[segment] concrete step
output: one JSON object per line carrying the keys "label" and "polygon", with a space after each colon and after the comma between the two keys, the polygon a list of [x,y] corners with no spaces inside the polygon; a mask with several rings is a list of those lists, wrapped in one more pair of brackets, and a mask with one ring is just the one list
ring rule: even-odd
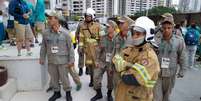
{"label": "concrete step", "polygon": [[7,83],[1,87],[0,88],[0,101],[10,101],[14,95],[15,95],[17,91],[17,87],[16,80],[11,78],[9,78]]}

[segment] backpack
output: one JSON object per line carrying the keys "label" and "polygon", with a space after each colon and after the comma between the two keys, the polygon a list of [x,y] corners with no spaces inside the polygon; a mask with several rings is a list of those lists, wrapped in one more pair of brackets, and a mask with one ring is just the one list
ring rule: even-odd
{"label": "backpack", "polygon": [[186,45],[198,45],[199,41],[199,36],[195,35],[197,34],[197,30],[195,29],[188,29],[184,38]]}

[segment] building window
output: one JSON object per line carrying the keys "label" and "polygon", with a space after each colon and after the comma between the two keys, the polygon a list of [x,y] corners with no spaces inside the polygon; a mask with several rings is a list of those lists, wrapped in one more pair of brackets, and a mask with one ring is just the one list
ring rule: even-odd
{"label": "building window", "polygon": [[67,4],[62,4],[62,6],[67,6]]}

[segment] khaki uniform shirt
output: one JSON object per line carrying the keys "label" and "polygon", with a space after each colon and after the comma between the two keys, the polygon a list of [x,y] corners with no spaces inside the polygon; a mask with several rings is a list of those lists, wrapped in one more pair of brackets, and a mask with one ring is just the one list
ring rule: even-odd
{"label": "khaki uniform shirt", "polygon": [[183,74],[187,67],[187,57],[185,43],[182,37],[177,35],[173,34],[170,40],[168,41],[164,40],[162,37],[156,40],[158,40],[159,47],[158,51],[159,51],[158,57],[161,67],[161,71],[160,76],[164,77],[168,77],[175,76],[179,65],[180,67],[179,73]]}
{"label": "khaki uniform shirt", "polygon": [[58,33],[54,32],[50,29],[46,30],[43,35],[42,43],[40,53],[40,59],[44,61],[47,55],[48,63],[57,64],[63,64],[74,63],[74,50],[72,45],[71,38],[68,34],[69,32],[65,29],[62,27],[61,26]]}
{"label": "khaki uniform shirt", "polygon": [[90,64],[88,65],[94,64],[95,66],[96,52],[96,48],[99,43],[100,37],[100,24],[96,22],[87,23],[85,21],[84,23],[80,23],[79,27],[79,31],[76,32],[79,33],[79,47],[84,49],[84,53],[86,54],[86,64]]}

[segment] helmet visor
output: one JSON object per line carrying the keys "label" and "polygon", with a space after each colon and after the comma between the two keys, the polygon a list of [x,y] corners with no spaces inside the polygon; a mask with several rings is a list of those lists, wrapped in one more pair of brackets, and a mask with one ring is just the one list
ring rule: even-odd
{"label": "helmet visor", "polygon": [[144,33],[147,31],[145,29],[141,27],[135,26],[134,28],[133,26],[133,31],[135,32],[139,32]]}

